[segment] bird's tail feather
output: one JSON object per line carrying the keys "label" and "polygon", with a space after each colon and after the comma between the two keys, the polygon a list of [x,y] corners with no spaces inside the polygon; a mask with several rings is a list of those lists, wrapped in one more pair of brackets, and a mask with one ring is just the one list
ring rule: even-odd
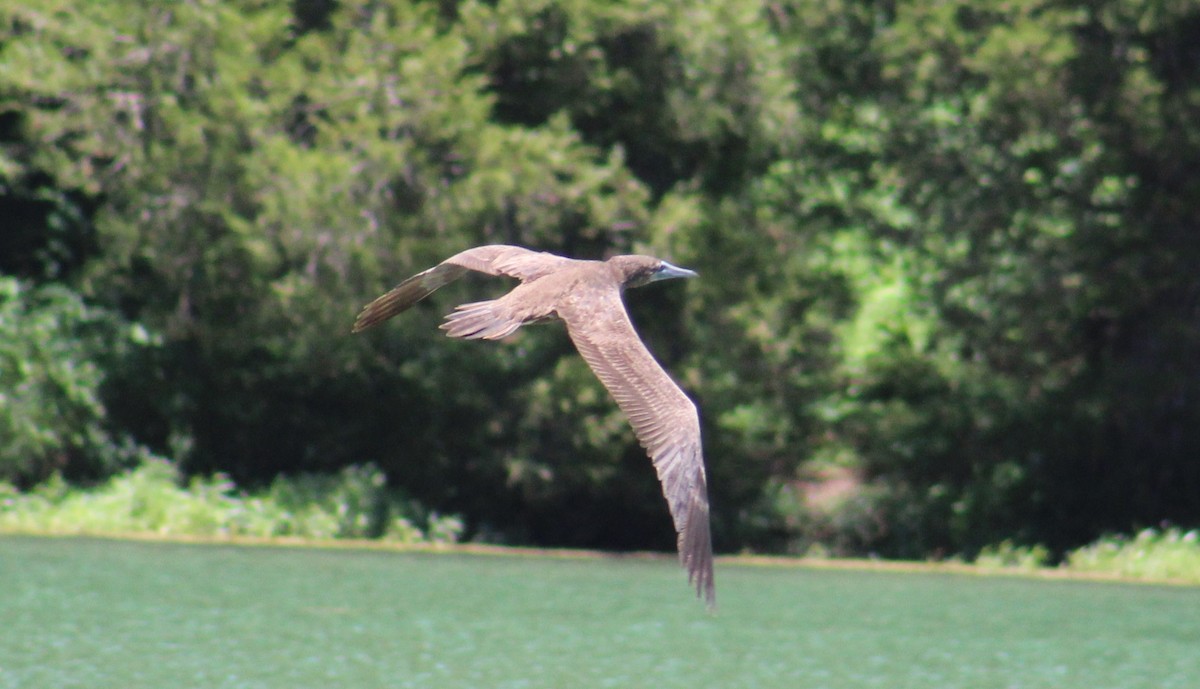
{"label": "bird's tail feather", "polygon": [[464,304],[456,307],[455,311],[448,315],[445,322],[440,326],[451,337],[470,339],[500,339],[515,331],[524,323],[501,305],[498,299]]}

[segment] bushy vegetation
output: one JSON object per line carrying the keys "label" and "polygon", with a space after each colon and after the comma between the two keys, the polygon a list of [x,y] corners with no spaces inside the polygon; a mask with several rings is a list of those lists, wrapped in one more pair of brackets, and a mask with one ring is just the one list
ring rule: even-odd
{"label": "bushy vegetation", "polygon": [[1005,540],[998,544],[986,546],[979,553],[974,560],[974,564],[982,569],[1015,569],[1031,571],[1047,566],[1051,558],[1049,551],[1043,546],[1020,546],[1015,544],[1010,540]]}
{"label": "bushy vegetation", "polygon": [[[214,538],[240,536],[266,539],[284,537],[312,540],[377,538],[398,543],[456,543],[464,527],[459,517],[434,514],[387,488],[383,474],[373,466],[349,467],[332,476],[308,475],[276,478],[268,489],[251,494],[241,491],[225,476],[184,480],[172,464],[159,458],[144,458],[140,465],[92,488],[82,489],[70,485],[57,474],[30,491],[20,491],[10,484],[0,483],[0,533],[176,536]],[[1108,575],[1133,580],[1200,583],[1200,538],[1197,531],[1145,529],[1133,537],[1109,536],[1068,553],[1057,566],[1045,546],[1019,546],[1010,541],[984,547],[971,563],[982,570],[1034,572],[1054,567],[1065,571]],[[816,541],[805,555],[824,559],[834,553]]]}
{"label": "bushy vegetation", "polygon": [[1170,580],[1200,583],[1200,531],[1186,531],[1176,528],[1142,530],[1135,537],[1107,536],[1088,546],[1072,551],[1065,560],[1065,566],[1072,571],[1108,573],[1135,579]]}
{"label": "bushy vegetation", "polygon": [[[187,477],[224,475],[254,496],[285,474],[329,475],[370,462],[393,489],[445,514],[462,514],[466,535],[509,542],[669,550],[674,540],[651,468],[613,405],[557,327],[532,328],[500,346],[444,341],[434,326],[441,312],[498,286],[458,284],[395,324],[358,338],[347,333],[358,306],[402,278],[470,245],[505,241],[587,258],[641,250],[699,270],[702,280],[629,295],[632,314],[649,345],[701,406],[718,550],[804,550],[815,544],[841,554],[973,557],[988,544],[1044,545],[1053,556],[1139,524],[1200,524],[1200,241],[1199,9],[1144,0],[835,2],[809,0],[394,2],[17,0],[0,12],[0,477],[25,487],[56,472],[81,483],[132,467],[144,453],[171,458]],[[834,473],[853,478],[837,501],[813,504],[812,478]]]}
{"label": "bushy vegetation", "polygon": [[164,535],[210,537],[238,536],[261,537],[294,537],[308,539],[377,538],[406,542],[456,542],[463,525],[456,517],[427,513],[387,488],[382,474],[374,467],[347,467],[334,476],[278,477],[267,490],[252,494],[240,492],[226,476],[207,478],[194,477],[184,483],[172,463],[149,457],[141,465],[89,490],[72,489],[58,474],[31,491],[21,492],[7,484],[0,484],[0,531],[24,533],[55,534]]}
{"label": "bushy vegetation", "polygon": [[1044,571],[1049,568],[1075,573],[1104,575],[1130,580],[1200,584],[1200,532],[1171,527],[1163,529],[1145,529],[1132,536],[1106,535],[1089,544],[1070,551],[1057,560],[1047,548],[1041,545],[1021,546],[1008,540],[982,548],[972,564],[983,570],[1000,570],[1028,572]]}
{"label": "bushy vegetation", "polygon": [[74,477],[97,476],[118,469],[130,459],[132,449],[112,436],[105,426],[105,407],[100,395],[105,363],[120,357],[120,348],[132,345],[137,333],[122,331],[113,315],[86,305],[79,295],[55,283],[38,287],[0,274],[0,478],[27,486],[47,478],[54,471],[70,471]]}

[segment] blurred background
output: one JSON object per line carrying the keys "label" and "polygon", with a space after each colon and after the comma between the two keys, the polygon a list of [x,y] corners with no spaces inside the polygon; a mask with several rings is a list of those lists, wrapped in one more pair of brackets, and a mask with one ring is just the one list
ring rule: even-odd
{"label": "blurred background", "polygon": [[4,511],[59,504],[118,477],[175,485],[203,523],[215,504],[238,530],[301,534],[304,511],[324,503],[322,528],[335,535],[382,536],[410,526],[418,537],[612,549],[673,549],[674,538],[654,474],[620,414],[558,327],[529,327],[499,345],[447,340],[435,326],[453,305],[507,290],[503,280],[463,280],[388,325],[355,337],[348,331],[360,306],[404,278],[474,244],[512,243],[586,259],[642,251],[699,271],[701,279],[630,292],[629,311],[651,349],[701,407],[717,550],[920,558],[966,556],[1003,542],[1057,556],[1103,535],[1200,521],[1200,5],[1152,0],[817,0],[390,2],[380,0],[16,2],[0,10],[0,477]]}

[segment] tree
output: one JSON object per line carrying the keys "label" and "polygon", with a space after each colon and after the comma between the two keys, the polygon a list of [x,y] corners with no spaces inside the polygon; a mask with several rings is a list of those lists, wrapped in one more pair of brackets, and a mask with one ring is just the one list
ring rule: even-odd
{"label": "tree", "polygon": [[1009,536],[1062,548],[1130,524],[1200,518],[1193,426],[1197,413],[1194,362],[1185,354],[1196,343],[1194,284],[1197,254],[1188,237],[1196,179],[1178,163],[1195,152],[1192,121],[1182,115],[1197,94],[1180,56],[1195,35],[1195,11],[1154,11],[1138,2],[1047,6],[1031,3],[912,4],[897,8],[868,44],[879,65],[864,78],[879,90],[863,93],[852,107],[873,120],[848,129],[847,143],[874,129],[871,164],[858,166],[860,186],[848,195],[871,203],[870,241],[885,261],[901,268],[904,314],[881,332],[874,354],[852,365],[837,429],[858,454],[866,479],[885,487],[878,507],[888,528],[863,545],[898,554],[968,550]]}
{"label": "tree", "polygon": [[[498,348],[437,340],[436,320],[452,304],[488,295],[485,281],[459,283],[379,333],[349,337],[355,308],[400,279],[470,245],[505,241],[588,258],[636,249],[700,269],[703,280],[630,298],[633,318],[651,347],[701,404],[720,546],[802,550],[818,540],[840,551],[916,556],[965,551],[1009,537],[1062,548],[1132,524],[1200,520],[1197,423],[1196,214],[1196,10],[1132,0],[1081,3],[1009,2],[615,2],[180,2],[161,6],[113,0],[6,7],[0,35],[0,204],[15,221],[0,241],[0,271],[19,277],[20,311],[32,323],[77,307],[133,326],[147,346],[116,346],[103,360],[70,328],[52,330],[76,359],[99,361],[105,375],[71,384],[102,396],[85,421],[179,459],[190,473],[228,472],[247,486],[293,471],[328,471],[370,461],[429,508],[465,514],[471,529],[488,537],[559,544],[670,547],[651,470],[618,413],[557,328],[532,328]],[[814,504],[810,487],[831,476],[849,487],[835,500]]]}
{"label": "tree", "polygon": [[48,478],[52,472],[61,472],[76,480],[96,479],[138,458],[140,449],[119,434],[115,438],[108,425],[101,393],[106,366],[116,354],[111,350],[149,344],[141,330],[125,328],[112,314],[84,305],[77,295],[58,285],[32,287],[12,278],[0,277],[0,481],[28,486]]}

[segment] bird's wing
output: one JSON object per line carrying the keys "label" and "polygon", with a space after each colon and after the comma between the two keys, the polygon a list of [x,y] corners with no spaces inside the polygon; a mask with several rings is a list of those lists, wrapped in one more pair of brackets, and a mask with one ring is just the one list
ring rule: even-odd
{"label": "bird's wing", "polygon": [[466,250],[447,259],[436,266],[409,278],[366,306],[357,317],[351,332],[360,332],[404,311],[439,288],[456,280],[470,270],[492,275],[504,275],[517,278],[525,282],[533,281],[570,263],[572,259],[507,245],[487,245]]}
{"label": "bird's wing", "polygon": [[628,418],[638,439],[653,461],[674,522],[680,559],[699,595],[703,595],[711,608],[715,601],[715,592],[706,477],[702,454],[699,421],[695,405],[671,379],[649,352],[635,331],[616,287],[583,287],[557,308],[557,314],[566,324],[569,333],[578,350]]}

